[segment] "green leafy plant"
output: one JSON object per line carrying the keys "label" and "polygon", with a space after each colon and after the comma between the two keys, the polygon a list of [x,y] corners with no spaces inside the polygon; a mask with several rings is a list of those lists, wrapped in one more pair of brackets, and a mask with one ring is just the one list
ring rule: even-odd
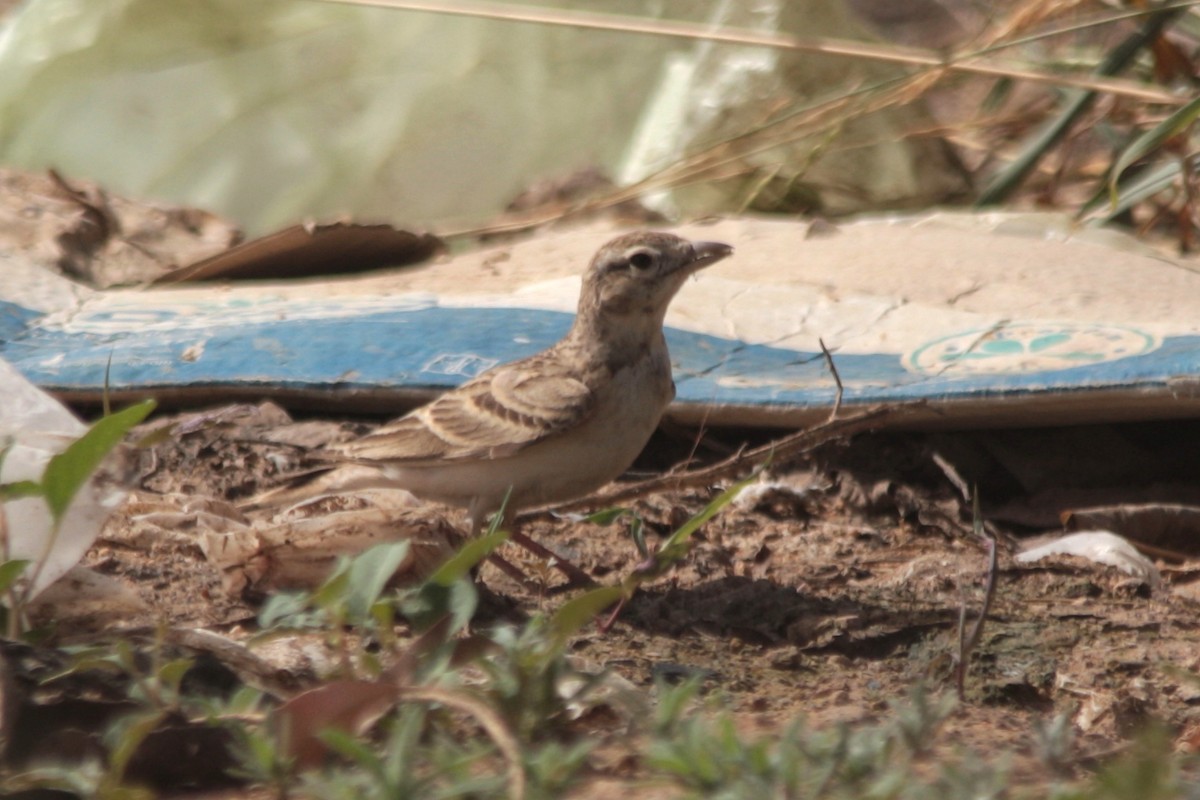
{"label": "green leafy plant", "polygon": [[[983,785],[977,770],[963,768],[961,764],[947,764],[935,781],[927,781],[916,767],[920,755],[932,746],[938,725],[955,706],[953,698],[931,704],[921,687],[915,688],[910,703],[894,705],[892,717],[881,724],[854,729],[844,726],[812,731],[798,720],[781,735],[757,737],[744,735],[729,712],[705,713],[687,709],[696,696],[697,684],[693,682],[676,687],[659,686],[660,710],[647,756],[651,768],[671,776],[684,788],[700,795],[714,797],[789,797],[794,798],[921,797],[941,781],[950,787],[964,783]],[[934,796],[992,796],[987,794],[955,795],[948,788]],[[985,770],[989,779],[994,771]]]}
{"label": "green leafy plant", "polygon": [[[642,541],[638,547],[645,555],[643,561],[618,584],[594,589],[565,603],[553,616],[550,627],[558,647],[563,647],[569,638],[609,607],[616,605],[618,610],[637,591],[638,587],[663,575],[676,563],[685,557],[689,551],[692,535],[737,497],[744,488],[755,481],[766,464],[753,471],[743,479],[731,485],[666,538],[659,548],[651,554]],[[600,513],[599,518],[602,523],[609,523],[631,512],[621,509],[612,509]],[[639,532],[642,526],[634,525]]]}
{"label": "green leafy plant", "polygon": [[[471,574],[508,536],[494,524],[485,535],[469,542],[419,586],[387,593],[387,580],[407,551],[403,543],[381,545],[339,564],[327,580],[314,591],[275,596],[263,608],[259,618],[265,636],[296,627],[325,629],[329,643],[344,654],[365,635],[383,644],[395,619],[403,617],[419,636],[391,652],[370,663],[359,647],[339,679],[298,695],[274,713],[276,734],[265,727],[237,734],[242,773],[277,787],[290,785],[290,775],[305,774],[304,783],[323,796],[403,796],[413,792],[478,792],[485,796],[502,792],[552,797],[575,780],[588,759],[590,743],[575,740],[570,731],[571,707],[583,707],[604,677],[582,674],[570,666],[565,654],[570,638],[605,610],[685,555],[691,535],[735,496],[743,482],[726,491],[666,540],[665,546],[618,585],[585,592],[548,616],[537,615],[522,627],[504,625],[485,633],[466,634],[479,600]],[[487,734],[464,748],[451,717],[464,715]],[[380,704],[394,704],[397,710],[383,717],[381,739],[372,744],[363,739],[363,722],[377,719]],[[355,768],[311,771],[330,754]],[[466,681],[460,670],[470,663],[483,671],[484,682]],[[347,638],[330,630],[352,629]]]}
{"label": "green leafy plant", "polygon": [[[73,683],[103,687],[104,702],[81,700],[94,706],[91,710],[77,712],[102,717],[102,752],[78,764],[39,764],[12,774],[0,774],[0,784],[62,790],[79,796],[125,800],[153,797],[153,793],[128,779],[131,765],[149,739],[169,727],[195,730],[207,724],[211,709],[220,705],[220,700],[184,692],[184,678],[195,664],[192,658],[166,656],[165,628],[161,628],[150,648],[141,647],[134,641],[126,639],[81,647],[73,646],[57,651],[65,660],[64,668],[40,678],[42,690],[52,694]],[[108,697],[115,689],[123,692],[120,700]]]}
{"label": "green leafy plant", "polygon": [[340,756],[344,765],[311,772],[305,776],[304,784],[311,796],[333,798],[381,798],[453,796],[502,796],[505,783],[502,776],[477,769],[482,763],[496,758],[495,751],[482,740],[456,741],[434,713],[416,704],[405,707],[383,725],[384,735],[378,742],[368,742],[340,731],[328,731],[322,736],[333,752]]}
{"label": "green leafy plant", "polygon": [[588,523],[607,527],[613,525],[622,520],[629,519],[629,534],[642,557],[647,558],[650,554],[645,540],[644,521],[641,516],[632,509],[621,507],[615,507],[596,512],[585,517],[583,521]]}

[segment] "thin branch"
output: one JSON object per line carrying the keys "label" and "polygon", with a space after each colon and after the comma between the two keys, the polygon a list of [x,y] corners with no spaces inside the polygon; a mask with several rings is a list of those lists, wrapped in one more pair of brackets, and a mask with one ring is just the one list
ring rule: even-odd
{"label": "thin branch", "polygon": [[582,499],[533,512],[535,514],[548,510],[564,512],[621,504],[658,491],[673,491],[688,487],[708,486],[718,481],[744,472],[769,457],[775,465],[779,465],[830,441],[879,427],[887,419],[899,413],[900,409],[893,406],[875,406],[851,415],[795,433],[756,448],[742,450],[727,459],[705,468],[671,473],[591,495]]}
{"label": "thin branch", "polygon": [[703,415],[697,427],[695,436],[693,440],[691,448],[684,463],[691,464],[695,458],[697,450],[702,442],[707,431],[707,425],[710,414],[714,407],[714,403],[709,403],[706,407]]}
{"label": "thin branch", "polygon": [[994,598],[998,568],[998,548],[996,540],[985,528],[982,520],[977,487],[972,492],[974,532],[978,536],[986,541],[988,553],[988,568],[983,605],[978,618],[973,626],[970,634],[964,638],[966,611],[965,600],[960,609],[958,632],[959,636],[959,650],[956,671],[956,689],[960,702],[965,700],[965,680],[969,658],[980,640],[984,623],[990,612]]}
{"label": "thin branch", "polygon": [[829,422],[834,421],[837,417],[841,407],[844,391],[844,387],[830,351],[825,344],[822,338],[818,337],[818,342],[827,365],[835,381],[837,389],[835,398],[835,402],[829,417]]}

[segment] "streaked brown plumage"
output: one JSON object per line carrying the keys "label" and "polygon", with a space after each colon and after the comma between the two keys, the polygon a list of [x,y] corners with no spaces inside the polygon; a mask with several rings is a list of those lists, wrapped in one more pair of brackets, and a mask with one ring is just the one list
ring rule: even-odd
{"label": "streaked brown plumage", "polygon": [[728,245],[709,242],[692,243],[671,234],[642,232],[618,237],[600,248],[585,274],[575,323],[566,336],[551,348],[521,360],[493,368],[413,412],[357,440],[329,448],[332,457],[378,468],[383,483],[408,489],[418,496],[468,508],[475,534],[488,515],[498,510],[511,489],[506,512],[580,497],[619,476],[639,454],[675,393],[662,325],[667,306],[687,277],[733,253]]}

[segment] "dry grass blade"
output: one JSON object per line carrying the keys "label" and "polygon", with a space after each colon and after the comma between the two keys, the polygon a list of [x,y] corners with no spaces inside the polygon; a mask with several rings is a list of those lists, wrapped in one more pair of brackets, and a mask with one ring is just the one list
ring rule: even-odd
{"label": "dry grass blade", "polygon": [[487,703],[463,693],[431,687],[402,687],[399,691],[399,699],[439,704],[462,711],[475,719],[497,746],[508,762],[508,790],[507,797],[521,799],[526,796],[526,779],[520,745],[517,739],[509,730],[500,716]]}
{"label": "dry grass blade", "polygon": [[1090,0],[1027,0],[1022,4],[1018,5],[987,38],[989,44],[994,44],[1010,39],[1024,31],[1031,29],[1049,20],[1059,18],[1090,2]]}
{"label": "dry grass blade", "polygon": [[[999,77],[1008,77],[1059,86],[1071,86],[1158,102],[1175,104],[1179,100],[1173,95],[1131,82],[1067,76],[999,63],[981,63],[977,52],[948,57],[934,51],[918,48],[823,37],[804,37],[781,33],[733,28],[716,28],[708,24],[561,9],[552,9],[476,0],[456,0],[441,2],[434,0],[323,0],[327,2],[480,18],[700,40],[856,58]],[[1024,29],[1030,22],[1058,14],[1061,4],[1052,4],[1053,13],[1024,14],[1004,29]]]}
{"label": "dry grass blade", "polygon": [[984,527],[977,488],[973,486],[971,493],[974,533],[987,544],[988,562],[983,604],[978,617],[971,629],[970,633],[966,634],[966,605],[964,601],[960,608],[958,628],[958,649],[956,669],[956,691],[960,702],[965,702],[965,681],[970,658],[981,638],[983,627],[991,611],[996,591],[998,567],[998,542]]}
{"label": "dry grass blade", "polygon": [[[370,0],[369,4],[400,9],[683,38],[871,60],[913,66],[916,70],[871,84],[837,89],[835,94],[790,107],[731,136],[686,155],[634,183],[590,199],[565,210],[560,207],[484,226],[446,232],[446,237],[464,237],[525,231],[572,216],[593,214],[635,200],[647,194],[696,184],[720,182],[760,171],[759,162],[781,147],[807,143],[813,156],[790,158],[788,171],[806,171],[805,164],[818,159],[823,146],[850,122],[887,109],[913,103],[939,84],[948,73],[957,72],[1112,94],[1150,103],[1179,106],[1189,99],[1146,84],[1099,75],[1081,76],[1042,71],[991,57],[996,51],[1070,31],[1092,28],[1134,16],[1127,12],[1053,30],[1029,33],[1030,28],[1060,17],[1078,6],[1078,1],[1053,3],[1028,2],[1016,9],[998,29],[972,49],[947,56],[908,47],[815,37],[799,37],[774,32],[715,27],[711,25],[484,2],[410,2],[406,0]],[[1169,5],[1167,9],[1142,10],[1141,15],[1179,13],[1187,5]],[[334,2],[363,2],[359,0],[330,0]],[[849,146],[839,138],[839,149]]]}

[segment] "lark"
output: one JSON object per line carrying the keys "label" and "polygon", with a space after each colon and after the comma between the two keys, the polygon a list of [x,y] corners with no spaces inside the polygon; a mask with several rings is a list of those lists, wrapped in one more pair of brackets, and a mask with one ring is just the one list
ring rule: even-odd
{"label": "lark", "polygon": [[640,454],[676,393],[663,327],[666,308],[688,277],[732,254],[731,246],[715,242],[692,242],[668,233],[638,232],[615,238],[599,249],[583,277],[576,319],[564,339],[538,354],[490,369],[425,405],[359,439],[330,446],[332,457],[376,468],[386,482],[426,499],[468,509],[472,534],[478,534],[489,517],[503,507],[506,523],[522,509],[553,504],[584,496],[621,475]]}

